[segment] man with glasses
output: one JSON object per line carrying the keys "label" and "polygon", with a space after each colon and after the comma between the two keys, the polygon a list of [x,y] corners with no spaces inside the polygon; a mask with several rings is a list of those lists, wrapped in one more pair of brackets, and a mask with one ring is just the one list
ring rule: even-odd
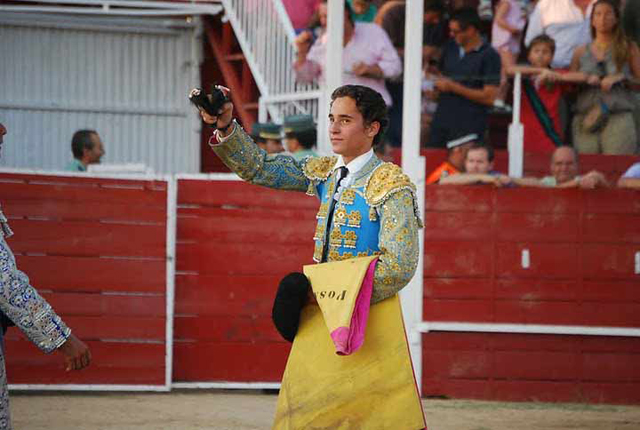
{"label": "man with glasses", "polygon": [[489,110],[496,98],[500,81],[501,62],[499,54],[483,39],[480,32],[481,22],[476,11],[470,8],[462,8],[453,15],[449,23],[451,39],[444,47],[440,68],[442,75],[435,80],[435,88],[439,93],[438,104],[431,127],[428,146],[444,148],[447,142],[462,134],[477,134],[482,139],[487,128]]}

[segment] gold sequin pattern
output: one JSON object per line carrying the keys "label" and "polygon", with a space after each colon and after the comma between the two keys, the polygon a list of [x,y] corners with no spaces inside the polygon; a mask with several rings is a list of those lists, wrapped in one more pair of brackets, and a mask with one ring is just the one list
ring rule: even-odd
{"label": "gold sequin pattern", "polygon": [[347,224],[349,227],[360,228],[361,224],[362,216],[359,210],[353,210],[351,211],[350,211],[347,217],[348,221]]}
{"label": "gold sequin pattern", "polygon": [[334,156],[328,157],[311,157],[307,159],[303,166],[304,175],[310,180],[325,180],[329,177],[333,170],[333,166],[337,163],[338,157]]}
{"label": "gold sequin pattern", "polygon": [[353,189],[348,188],[343,191],[341,198],[341,203],[345,205],[349,205],[353,204],[355,200],[356,194],[355,190]]}
{"label": "gold sequin pattern", "polygon": [[343,236],[340,230],[340,227],[336,226],[333,226],[335,227],[331,230],[330,237],[329,245],[332,246],[340,247],[342,244]]}
{"label": "gold sequin pattern", "polygon": [[345,232],[343,236],[344,240],[344,246],[347,248],[356,248],[357,239],[358,237],[355,231],[350,230]]}

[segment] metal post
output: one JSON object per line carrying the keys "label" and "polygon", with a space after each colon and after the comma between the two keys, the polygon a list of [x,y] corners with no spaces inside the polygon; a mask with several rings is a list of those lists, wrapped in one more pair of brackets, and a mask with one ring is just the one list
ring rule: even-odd
{"label": "metal post", "polygon": [[523,174],[523,148],[524,128],[520,121],[521,93],[521,73],[519,72],[515,74],[514,83],[513,111],[512,122],[509,127],[508,138],[509,164],[509,176],[516,178],[521,178]]}
{"label": "metal post", "polygon": [[[328,0],[327,40],[326,55],[324,66],[324,87],[321,87],[324,96],[320,98],[319,113],[319,117],[327,119],[329,112],[329,106],[330,96],[334,89],[342,85],[342,62],[344,27],[344,0]],[[331,154],[332,152],[326,129],[324,131],[326,138],[318,141],[318,149],[321,154]],[[325,129],[327,124],[325,120]],[[318,123],[322,124],[323,120]]]}
{"label": "metal post", "polygon": [[[406,2],[405,47],[404,68],[402,154],[402,168],[410,177],[417,187],[417,195],[420,213],[424,213],[424,204],[426,173],[425,159],[420,154],[420,124],[421,102],[422,57],[423,9],[423,1],[414,0]],[[415,328],[421,323],[423,316],[423,272],[424,234],[420,231],[419,257],[417,270],[409,285],[402,290],[401,297],[403,308],[403,312],[418,389],[421,390],[422,364],[422,354],[421,333]]]}

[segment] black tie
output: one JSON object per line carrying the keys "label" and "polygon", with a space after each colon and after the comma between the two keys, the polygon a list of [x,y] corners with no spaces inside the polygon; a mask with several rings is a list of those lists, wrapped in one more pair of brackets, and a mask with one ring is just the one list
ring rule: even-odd
{"label": "black tie", "polygon": [[330,199],[330,206],[328,211],[326,228],[324,241],[322,262],[326,262],[328,258],[328,252],[331,228],[333,215],[337,201],[335,197],[341,180],[347,176],[348,170],[346,166],[342,166],[337,169],[335,180],[335,186],[332,195]]}

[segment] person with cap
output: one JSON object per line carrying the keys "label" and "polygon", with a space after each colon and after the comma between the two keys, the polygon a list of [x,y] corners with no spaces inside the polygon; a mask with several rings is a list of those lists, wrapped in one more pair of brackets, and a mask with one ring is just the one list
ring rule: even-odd
{"label": "person with cap", "polygon": [[490,146],[483,143],[475,142],[467,151],[465,159],[465,171],[460,173],[449,175],[440,179],[439,184],[444,185],[465,185],[492,184],[499,187],[514,185],[512,179],[508,176],[493,170],[495,156],[494,149]]}
{"label": "person with cap", "polygon": [[312,148],[316,145],[317,137],[317,132],[312,115],[292,115],[285,117],[283,128],[285,137],[284,142],[287,149],[297,161],[301,161],[310,156],[314,157],[318,155]]}
{"label": "person with cap", "polygon": [[281,126],[277,124],[269,122],[270,123],[258,123],[258,130],[257,134],[258,138],[256,142],[259,147],[263,149],[269,154],[277,154],[285,151],[282,142]]}
{"label": "person with cap", "polygon": [[469,148],[478,141],[478,134],[472,133],[447,142],[447,159],[428,176],[426,183],[427,185],[437,183],[443,178],[451,175],[459,173],[464,171],[466,155]]}
{"label": "person with cap", "polygon": [[89,164],[98,164],[105,153],[104,147],[99,135],[95,130],[84,129],[76,131],[72,138],[71,147],[74,159],[68,163],[64,170],[75,172],[86,172]]}
{"label": "person with cap", "polygon": [[[24,333],[29,340],[45,353],[49,353],[57,350],[64,356],[66,363],[66,370],[79,370],[89,365],[91,358],[90,351],[86,344],[76,337],[43,297],[30,285],[28,277],[17,268],[15,258],[5,239],[14,234],[9,227],[7,219],[0,208],[0,319],[2,326],[0,333],[0,388],[0,430],[8,430],[12,429],[10,416],[9,399],[5,366],[5,350],[3,344],[3,337],[8,326],[15,325]],[[0,148],[3,142],[3,138],[7,131],[4,125],[0,124]]]}

